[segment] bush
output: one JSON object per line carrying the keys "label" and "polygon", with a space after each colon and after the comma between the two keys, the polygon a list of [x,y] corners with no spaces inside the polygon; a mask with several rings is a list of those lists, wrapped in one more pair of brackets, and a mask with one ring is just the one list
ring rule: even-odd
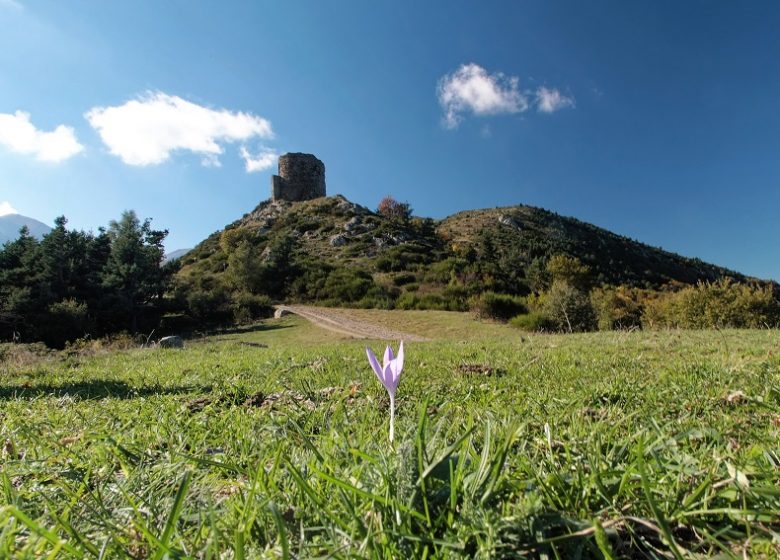
{"label": "bush", "polygon": [[696,286],[688,287],[676,292],[663,295],[648,304],[642,322],[651,327],[694,328],[756,328],[775,327],[780,324],[780,303],[775,298],[770,285],[745,284],[737,283],[729,278],[711,283],[701,283]]}
{"label": "bush", "polygon": [[642,320],[643,308],[639,300],[639,295],[636,290],[623,286],[617,287],[605,287],[594,289],[591,293],[591,302],[595,311],[599,330],[622,330],[642,327]]}
{"label": "bush", "polygon": [[223,324],[229,322],[232,316],[230,294],[226,288],[218,281],[213,281],[197,286],[191,286],[186,297],[186,303],[187,309],[191,317],[200,323],[211,324]]}
{"label": "bush", "polygon": [[261,318],[269,317],[273,315],[273,309],[271,300],[268,296],[252,294],[248,292],[239,292],[232,295],[232,302],[233,318],[236,323],[249,323]]}
{"label": "bush", "polygon": [[321,293],[317,295],[320,298],[337,300],[346,303],[350,303],[359,301],[366,296],[374,285],[371,275],[363,271],[352,269],[336,269],[330,273],[325,281]]}
{"label": "bush", "polygon": [[548,318],[542,314],[537,312],[532,312],[530,313],[522,314],[515,317],[510,320],[510,324],[514,327],[529,332],[540,332],[554,330],[553,326]]}
{"label": "bush", "polygon": [[541,314],[547,318],[554,330],[561,332],[580,332],[596,330],[596,317],[590,299],[586,293],[565,282],[559,281],[554,281],[549,291],[541,299]]}
{"label": "bush", "polygon": [[562,254],[556,254],[551,257],[546,265],[546,270],[553,283],[557,281],[564,282],[579,289],[583,290],[587,289],[590,279],[591,272],[589,267],[585,265],[577,258]]}
{"label": "bush", "polygon": [[490,292],[484,292],[471,299],[471,310],[478,319],[493,319],[502,321],[506,321],[520,314],[527,313],[528,310],[522,297]]}
{"label": "bush", "polygon": [[403,273],[396,275],[393,279],[393,284],[396,286],[402,286],[416,281],[416,276],[411,273]]}
{"label": "bush", "polygon": [[407,243],[387,249],[382,255],[376,259],[375,264],[378,271],[383,272],[407,272],[410,270],[418,269],[431,260],[430,250],[428,248]]}
{"label": "bush", "polygon": [[440,293],[428,293],[424,294],[405,292],[400,296],[396,302],[396,308],[407,310],[428,310],[451,311],[464,311],[462,306],[457,299],[451,299]]}
{"label": "bush", "polygon": [[67,342],[83,337],[88,334],[91,324],[87,304],[71,299],[67,299],[49,306],[46,318],[40,322],[41,338],[48,346],[56,348],[63,348]]}
{"label": "bush", "polygon": [[407,202],[400,203],[390,196],[385,196],[380,202],[377,208],[377,213],[390,220],[401,222],[406,222],[410,219],[412,211],[410,204]]}

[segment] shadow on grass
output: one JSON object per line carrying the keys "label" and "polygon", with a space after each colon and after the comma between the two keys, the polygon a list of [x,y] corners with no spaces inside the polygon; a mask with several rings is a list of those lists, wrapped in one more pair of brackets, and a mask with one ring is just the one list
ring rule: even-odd
{"label": "shadow on grass", "polygon": [[291,328],[294,325],[280,325],[258,324],[252,324],[254,325],[237,326],[220,330],[218,334],[228,335],[229,334],[241,334],[257,332],[261,332]]}
{"label": "shadow on grass", "polygon": [[[244,334],[258,332],[265,332],[291,328],[295,325],[269,325],[260,324],[256,325],[247,325],[232,327],[228,327],[205,332],[199,334],[198,337],[218,337],[214,339],[217,343],[228,339],[221,337],[234,334]],[[197,337],[193,335],[192,340],[196,339]]]}
{"label": "shadow on grass", "polygon": [[42,384],[29,384],[18,386],[0,386],[0,400],[23,399],[32,399],[42,397],[61,397],[68,396],[88,400],[108,398],[129,399],[151,396],[191,394],[211,392],[212,386],[173,386],[151,385],[136,387],[121,381],[94,380],[96,381],[71,382],[58,385]]}

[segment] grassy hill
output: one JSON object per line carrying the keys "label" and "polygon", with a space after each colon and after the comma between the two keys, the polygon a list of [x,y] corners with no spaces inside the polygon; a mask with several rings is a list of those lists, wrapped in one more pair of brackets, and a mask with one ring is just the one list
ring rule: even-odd
{"label": "grassy hill", "polygon": [[537,290],[543,281],[545,263],[554,255],[574,256],[589,267],[593,283],[657,289],[669,283],[688,284],[722,278],[746,279],[737,272],[658,249],[583,222],[528,205],[461,212],[438,222],[428,218],[390,219],[338,196],[294,203],[266,201],[223,230],[212,235],[181,259],[179,279],[189,293],[225,286],[227,290],[266,295],[277,300],[319,301],[368,307],[389,307],[464,310],[470,296],[489,290],[522,296]]}
{"label": "grassy hill", "polygon": [[555,254],[563,254],[576,257],[592,269],[598,283],[619,284],[647,287],[657,287],[672,281],[693,285],[699,281],[710,281],[725,277],[744,279],[742,275],[734,271],[656,248],[573,218],[560,216],[550,211],[530,206],[519,205],[511,207],[466,211],[455,214],[438,223],[437,231],[455,244],[472,245],[487,235],[492,236],[502,251],[512,247],[517,253],[519,266],[527,266],[536,258],[546,259]]}

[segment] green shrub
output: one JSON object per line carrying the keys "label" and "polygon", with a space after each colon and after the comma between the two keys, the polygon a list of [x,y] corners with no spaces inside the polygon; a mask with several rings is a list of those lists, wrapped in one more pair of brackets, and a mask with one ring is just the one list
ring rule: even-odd
{"label": "green shrub", "polygon": [[318,297],[326,299],[334,299],[346,303],[356,302],[365,297],[374,285],[371,275],[364,271],[352,269],[336,269],[329,274]]}
{"label": "green shrub", "polygon": [[582,290],[586,289],[590,281],[591,272],[589,267],[581,262],[578,258],[569,256],[564,254],[556,254],[551,257],[546,265],[546,271],[553,283],[557,281],[563,282]]}
{"label": "green shrub", "polygon": [[232,309],[234,322],[239,324],[252,322],[258,319],[273,316],[273,311],[272,302],[269,296],[252,294],[248,292],[239,292],[232,295]]}
{"label": "green shrub", "polygon": [[444,284],[452,281],[453,277],[457,278],[457,275],[462,271],[466,264],[464,260],[451,257],[441,261],[432,263],[427,269],[424,276],[424,281],[430,283]]}
{"label": "green shrub", "polygon": [[50,305],[45,319],[40,322],[41,339],[50,347],[63,348],[67,342],[83,337],[89,333],[91,325],[87,304],[73,299],[67,299]]}
{"label": "green shrub", "polygon": [[471,310],[478,319],[491,319],[503,321],[507,321],[513,317],[528,311],[523,298],[504,294],[499,294],[492,292],[484,292],[471,299]]}
{"label": "green shrub", "polygon": [[641,327],[643,308],[639,300],[638,290],[623,286],[614,287],[606,286],[592,290],[590,297],[597,320],[598,330],[625,330]]}
{"label": "green shrub", "polygon": [[229,322],[232,316],[230,292],[220,282],[212,280],[204,285],[190,287],[186,297],[186,304],[189,315],[196,321],[207,324],[223,324]]}
{"label": "green shrub", "polygon": [[643,324],[650,327],[693,328],[758,328],[775,327],[780,324],[780,303],[774,296],[771,286],[763,285],[737,283],[729,278],[711,283],[704,283],[660,296],[648,304],[643,319]]}
{"label": "green shrub", "polygon": [[510,324],[514,327],[529,332],[541,332],[553,330],[555,329],[548,318],[539,312],[531,312],[515,316],[515,317],[510,320]]}
{"label": "green shrub", "polygon": [[414,309],[419,310],[460,311],[465,311],[465,305],[460,299],[447,295],[447,293],[426,293],[422,294],[418,293],[405,292],[399,296],[395,304],[396,308],[401,309],[410,310]]}
{"label": "green shrub", "polygon": [[405,272],[416,269],[432,260],[430,249],[419,245],[407,243],[387,249],[375,262],[376,269],[382,272]]}
{"label": "green shrub", "polygon": [[393,284],[397,286],[402,286],[416,281],[416,276],[411,273],[403,273],[396,275],[393,279]]}
{"label": "green shrub", "polygon": [[586,293],[563,281],[554,281],[549,291],[540,299],[541,305],[540,313],[548,319],[554,330],[561,332],[581,332],[595,330],[597,325],[595,313],[589,297]]}

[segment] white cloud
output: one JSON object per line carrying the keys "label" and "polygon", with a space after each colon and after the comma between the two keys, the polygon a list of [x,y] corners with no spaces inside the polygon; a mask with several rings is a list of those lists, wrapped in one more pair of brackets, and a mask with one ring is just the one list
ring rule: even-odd
{"label": "white cloud", "polygon": [[4,146],[12,152],[35,156],[39,161],[54,162],[61,162],[81,152],[84,148],[77,140],[73,128],[62,125],[57,126],[53,131],[47,132],[39,130],[31,123],[29,113],[17,111],[13,114],[7,113],[0,113],[0,145]]}
{"label": "white cloud", "polygon": [[539,112],[548,113],[552,113],[560,109],[574,107],[574,99],[564,95],[558,90],[553,88],[539,87],[536,92],[536,98],[537,108]]}
{"label": "white cloud", "polygon": [[258,154],[252,155],[245,147],[241,147],[240,154],[245,162],[245,169],[247,173],[257,172],[265,170],[273,166],[276,161],[277,161],[278,155],[274,150],[267,148],[262,148]]}
{"label": "white cloud", "polygon": [[18,211],[7,201],[2,201],[0,204],[0,216],[3,216],[11,214],[18,214]]}
{"label": "white cloud", "polygon": [[456,128],[462,120],[462,114],[469,111],[478,116],[519,113],[528,109],[528,98],[519,88],[519,77],[508,77],[501,73],[490,74],[481,66],[472,63],[463,65],[456,71],[441,78],[438,85],[438,100],[445,112],[444,123],[447,128]]}
{"label": "white cloud", "polygon": [[265,119],[250,113],[211,109],[163,92],[149,92],[144,96],[117,106],[92,108],[84,116],[98,133],[111,152],[127,164],[143,166],[166,162],[174,150],[187,150],[203,156],[202,163],[207,166],[219,166],[218,156],[223,153],[222,143],[248,140],[255,137],[268,139],[273,137],[271,123]]}

